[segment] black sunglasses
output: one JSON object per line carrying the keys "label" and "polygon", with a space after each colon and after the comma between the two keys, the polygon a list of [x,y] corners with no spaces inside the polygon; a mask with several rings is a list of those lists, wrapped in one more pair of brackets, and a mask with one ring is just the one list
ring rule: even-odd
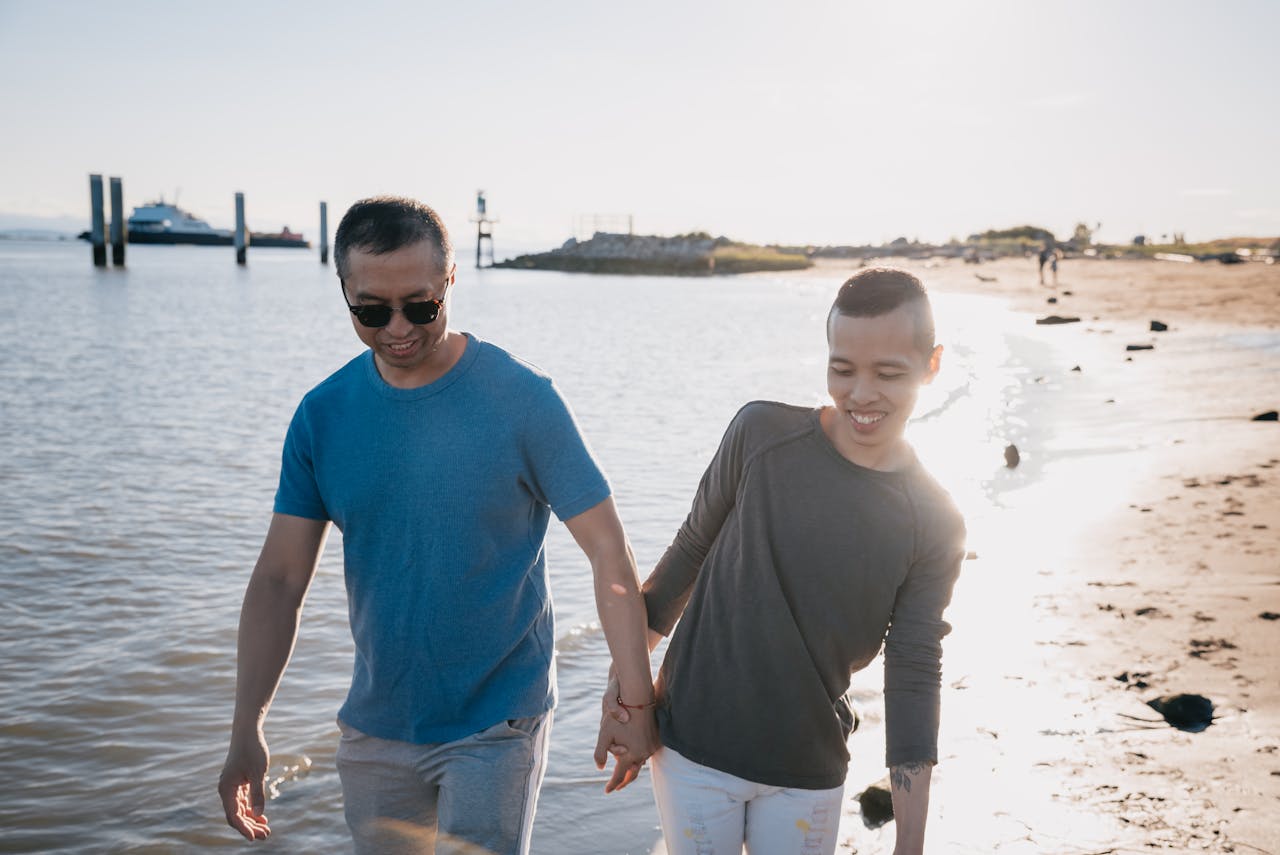
{"label": "black sunglasses", "polygon": [[415,325],[425,325],[434,322],[438,317],[444,305],[443,299],[436,299],[419,302],[409,302],[398,308],[383,304],[363,305],[352,305],[345,294],[345,283],[340,280],[344,299],[350,311],[362,326],[370,328],[380,328],[389,325],[393,312],[400,311],[409,322]]}

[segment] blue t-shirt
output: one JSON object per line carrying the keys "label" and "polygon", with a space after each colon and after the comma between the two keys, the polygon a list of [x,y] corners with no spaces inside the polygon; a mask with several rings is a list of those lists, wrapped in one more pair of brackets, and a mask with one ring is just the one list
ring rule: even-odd
{"label": "blue t-shirt", "polygon": [[355,652],[352,687],[339,715],[344,722],[372,736],[421,744],[456,740],[507,719],[537,715],[555,706],[556,691],[553,667],[554,624],[545,571],[544,540],[551,510],[563,521],[591,508],[611,495],[609,485],[580,434],[570,410],[549,377],[497,347],[468,335],[464,354],[448,374],[416,390],[392,387],[380,377],[370,350],[355,358],[303,397],[288,429],[275,512],[334,522],[343,534],[346,582]]}

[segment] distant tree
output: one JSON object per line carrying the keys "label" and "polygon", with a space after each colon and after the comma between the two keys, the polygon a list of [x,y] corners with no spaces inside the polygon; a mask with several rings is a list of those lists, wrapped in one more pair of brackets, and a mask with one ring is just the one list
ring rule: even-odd
{"label": "distant tree", "polygon": [[1146,242],[1146,238],[1145,235],[1138,235],[1133,238],[1132,244],[1136,246],[1145,246]]}
{"label": "distant tree", "polygon": [[1091,246],[1093,230],[1086,224],[1082,222],[1077,223],[1073,231],[1072,240],[1077,246]]}
{"label": "distant tree", "polygon": [[970,236],[971,240],[999,241],[1006,240],[1019,240],[1039,243],[1044,241],[1055,242],[1054,233],[1047,229],[1030,225],[1023,225],[1017,227],[1000,230],[991,230],[975,235]]}

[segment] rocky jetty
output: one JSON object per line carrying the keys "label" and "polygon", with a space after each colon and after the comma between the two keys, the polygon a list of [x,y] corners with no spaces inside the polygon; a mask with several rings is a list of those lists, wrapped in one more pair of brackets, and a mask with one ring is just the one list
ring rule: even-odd
{"label": "rocky jetty", "polygon": [[582,241],[570,238],[559,248],[547,252],[525,255],[497,263],[495,267],[595,273],[664,275],[703,275],[732,274],[758,271],[804,269],[813,263],[806,254],[783,252],[774,247],[737,243],[723,237],[714,238],[702,232],[670,237],[596,232],[590,240]]}

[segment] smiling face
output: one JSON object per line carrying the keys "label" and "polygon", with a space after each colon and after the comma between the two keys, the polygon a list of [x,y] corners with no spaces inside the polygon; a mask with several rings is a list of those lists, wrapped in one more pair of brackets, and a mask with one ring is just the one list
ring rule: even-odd
{"label": "smiling face", "polygon": [[932,381],[940,365],[941,345],[927,352],[920,348],[917,332],[917,314],[909,303],[885,313],[871,316],[851,316],[833,312],[828,324],[829,351],[828,390],[834,406],[822,410],[821,419],[825,433],[839,452],[853,463],[872,469],[891,470],[902,468],[912,460],[912,454],[904,439],[905,426],[916,403],[920,387]]}
{"label": "smiling face", "polygon": [[[353,304],[383,305],[401,309],[406,303],[438,299],[445,301],[455,278],[455,267],[445,270],[434,247],[428,241],[417,241],[394,251],[378,254],[352,249],[347,257],[345,285],[348,301]],[[402,311],[393,311],[389,324],[378,328],[365,327],[352,315],[352,321],[356,334],[372,350],[380,374],[390,385],[402,388],[415,388],[431,382],[446,372],[460,356],[461,336],[451,335],[448,329],[448,302],[430,324],[416,325],[409,322]]]}

